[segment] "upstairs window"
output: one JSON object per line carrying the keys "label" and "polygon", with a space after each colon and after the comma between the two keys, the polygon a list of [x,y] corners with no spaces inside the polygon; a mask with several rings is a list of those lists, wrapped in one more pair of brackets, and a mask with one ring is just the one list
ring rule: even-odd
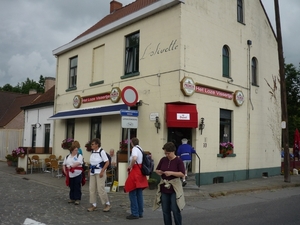
{"label": "upstairs window", "polygon": [[66,126],[67,130],[66,131],[66,136],[67,134],[66,138],[73,138],[74,140],[75,125],[75,119],[70,119],[66,120]]}
{"label": "upstairs window", "polygon": [[75,57],[70,59],[70,63],[69,80],[69,88],[71,88],[76,87],[77,81],[77,66],[78,58],[77,56]]}
{"label": "upstairs window", "polygon": [[102,117],[92,117],[91,120],[91,129],[90,140],[94,139],[95,138],[99,138],[101,141],[101,131]]}
{"label": "upstairs window", "polygon": [[243,0],[237,0],[237,21],[241,23],[244,23],[243,14]]}
{"label": "upstairs window", "polygon": [[223,46],[222,52],[223,66],[223,77],[230,78],[230,75],[229,71],[230,67],[229,61],[230,62],[229,50],[228,46]]}
{"label": "upstairs window", "polygon": [[251,61],[251,65],[252,79],[252,85],[258,86],[257,77],[257,60],[254,56]]}
{"label": "upstairs window", "polygon": [[128,35],[126,38],[125,60],[125,75],[127,75],[139,72],[139,40],[140,34],[138,33],[133,33],[135,34]]}

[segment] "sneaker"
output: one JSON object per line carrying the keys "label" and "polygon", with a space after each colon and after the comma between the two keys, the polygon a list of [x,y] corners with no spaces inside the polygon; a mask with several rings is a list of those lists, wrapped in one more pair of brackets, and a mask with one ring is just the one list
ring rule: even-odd
{"label": "sneaker", "polygon": [[135,216],[131,214],[132,215],[126,216],[126,219],[132,220],[135,219],[139,219],[139,216]]}
{"label": "sneaker", "polygon": [[104,210],[103,208],[103,212],[109,212],[111,208],[111,205],[107,205],[106,203]]}
{"label": "sneaker", "polygon": [[71,199],[67,202],[70,203],[75,203],[75,200],[71,200]]}
{"label": "sneaker", "polygon": [[96,211],[97,209],[97,207],[93,206],[92,206],[86,210],[89,212]]}
{"label": "sneaker", "polygon": [[80,203],[79,199],[78,201],[77,199],[75,202],[75,205],[79,205]]}
{"label": "sneaker", "polygon": [[187,182],[185,181],[183,181],[182,185],[183,187],[186,186]]}

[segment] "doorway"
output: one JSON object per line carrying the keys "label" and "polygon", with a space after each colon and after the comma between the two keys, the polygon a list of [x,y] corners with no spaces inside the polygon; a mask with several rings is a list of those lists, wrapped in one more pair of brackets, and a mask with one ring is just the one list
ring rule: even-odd
{"label": "doorway", "polygon": [[[188,140],[188,144],[192,145],[192,128],[179,128],[169,127],[168,130],[168,142],[172,142],[175,144],[176,148],[176,154],[177,152],[178,147],[182,144],[181,140],[184,138],[186,138]],[[192,170],[192,162],[191,162],[188,168],[188,172],[191,172]]]}

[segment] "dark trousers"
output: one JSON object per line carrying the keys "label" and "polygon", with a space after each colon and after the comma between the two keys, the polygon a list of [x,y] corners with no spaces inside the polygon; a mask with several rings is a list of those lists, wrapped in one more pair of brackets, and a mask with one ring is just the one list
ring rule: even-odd
{"label": "dark trousers", "polygon": [[81,194],[82,196],[81,190],[81,186],[82,174],[80,174],[80,175],[73,178],[69,178],[69,185],[70,189],[69,196],[71,200],[81,200]]}
{"label": "dark trousers", "polygon": [[174,221],[176,225],[181,225],[182,223],[182,218],[180,210],[177,205],[176,200],[176,194],[175,192],[170,194],[161,193],[161,202],[163,214],[164,224],[167,225],[172,225],[172,222],[171,211],[173,214]]}

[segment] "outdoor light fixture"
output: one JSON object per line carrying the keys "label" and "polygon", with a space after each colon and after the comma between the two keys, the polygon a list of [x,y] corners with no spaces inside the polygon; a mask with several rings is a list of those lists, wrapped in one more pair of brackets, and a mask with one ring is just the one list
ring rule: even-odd
{"label": "outdoor light fixture", "polygon": [[159,118],[157,115],[155,118],[155,123],[154,124],[157,130],[157,134],[158,133],[158,129],[160,129],[161,123],[159,122]]}
{"label": "outdoor light fixture", "polygon": [[35,126],[36,128],[40,128],[41,126],[41,124],[40,123],[36,123]]}
{"label": "outdoor light fixture", "polygon": [[202,116],[199,126],[200,133],[202,136],[202,132],[205,127],[204,120],[204,119]]}

